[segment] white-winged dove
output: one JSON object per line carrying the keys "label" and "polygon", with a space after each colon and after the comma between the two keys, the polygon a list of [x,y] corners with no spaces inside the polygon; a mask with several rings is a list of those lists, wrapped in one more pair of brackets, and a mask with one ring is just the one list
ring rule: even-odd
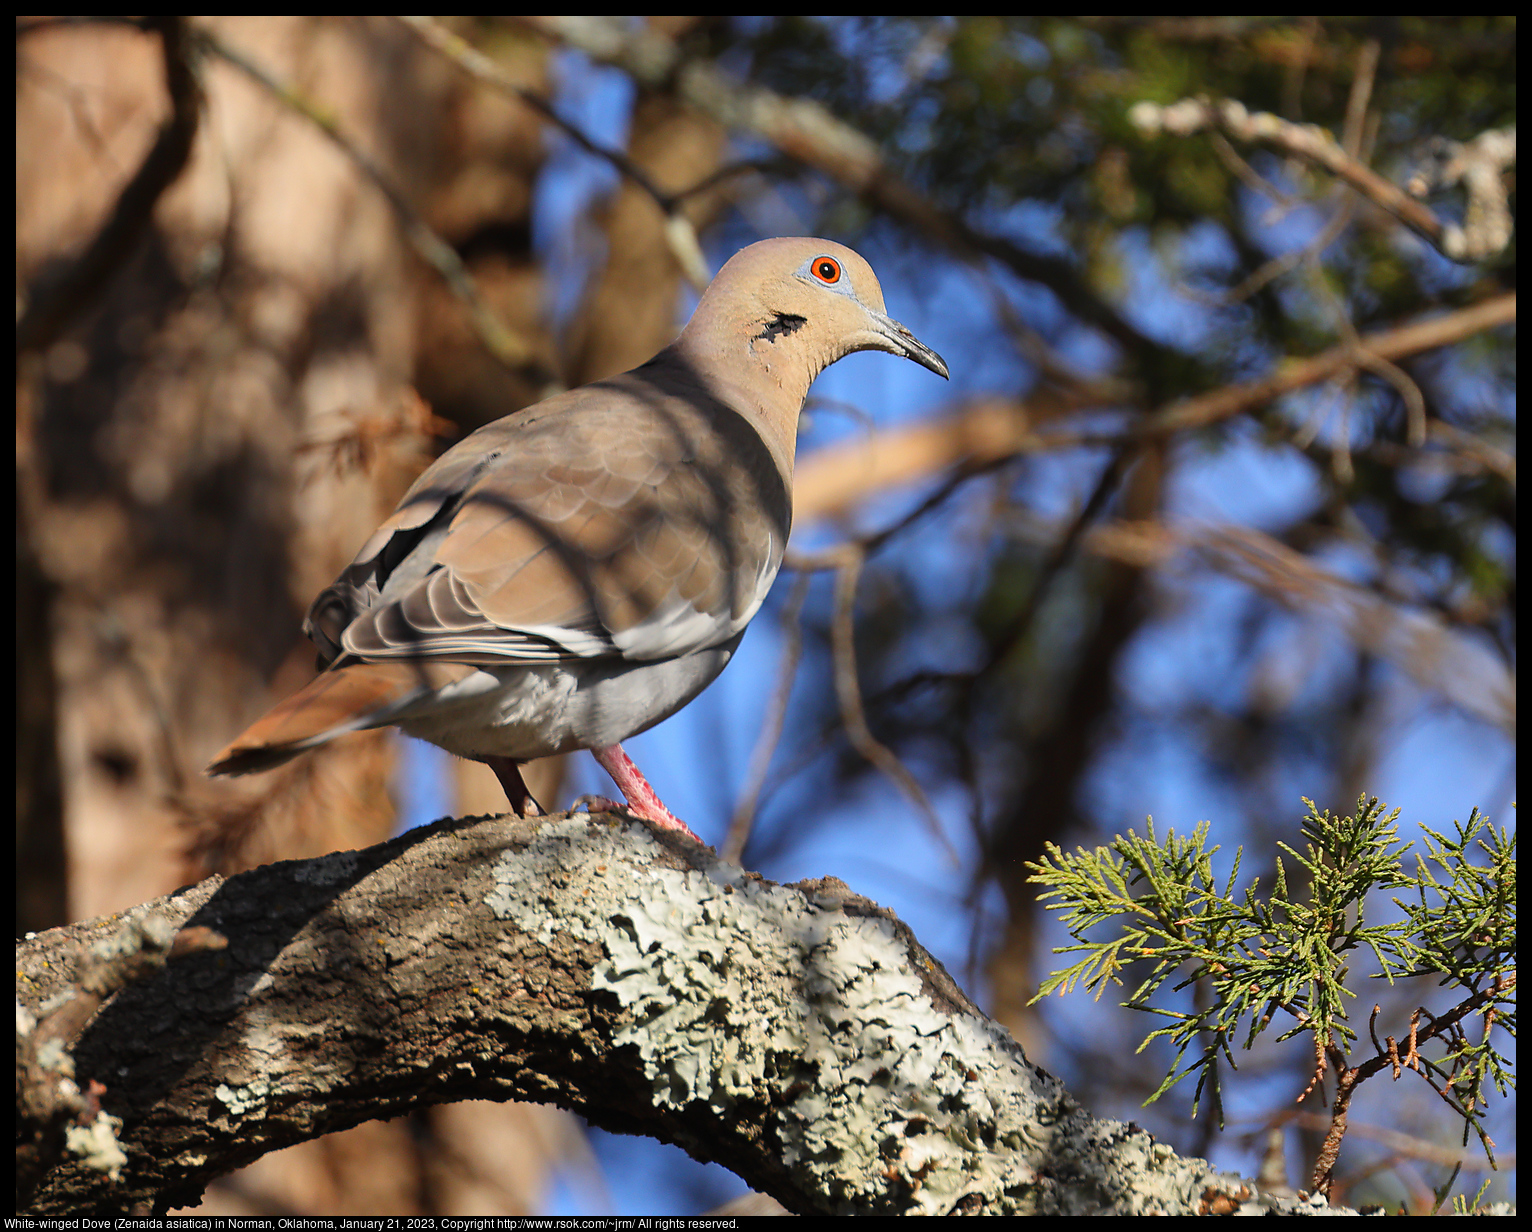
{"label": "white-winged dove", "polygon": [[812,237],[761,241],[738,252],[714,278],[676,342],[630,372],[555,396],[474,431],[429,466],[336,582],[314,600],[304,630],[319,646],[323,672],[233,740],[208,769],[214,775],[263,771],[345,733],[389,724],[494,769],[519,815],[534,807],[518,769],[523,761],[589,748],[618,785],[631,811],[662,826],[683,829],[619,745],[688,704],[725,667],[778,572],[788,535],[797,422],[810,384],[826,366],[855,351],[883,349],[947,377],[945,361],[886,313],[880,284],[866,260],[842,245]]}

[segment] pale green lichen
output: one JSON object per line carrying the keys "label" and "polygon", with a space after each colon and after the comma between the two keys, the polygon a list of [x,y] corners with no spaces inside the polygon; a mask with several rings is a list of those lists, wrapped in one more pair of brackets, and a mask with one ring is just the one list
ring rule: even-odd
{"label": "pale green lichen", "polygon": [[[489,905],[500,916],[543,938],[562,931],[603,946],[592,986],[616,996],[630,1018],[613,1043],[635,1048],[657,1105],[675,1108],[702,1101],[723,1118],[739,1100],[770,1106],[782,1159],[811,1186],[835,1194],[841,1210],[888,1209],[889,1193],[904,1193],[909,1213],[944,1213],[970,1193],[992,1202],[1031,1184],[1027,1158],[1039,1154],[1039,1102],[1059,1099],[1057,1084],[1028,1065],[1020,1049],[999,1026],[971,1015],[942,1013],[932,1004],[889,920],[846,914],[835,900],[815,903],[791,888],[764,884],[721,862],[688,872],[642,862],[659,849],[643,830],[614,831],[576,818],[546,826],[528,850],[503,855]],[[626,866],[623,878],[604,875],[616,863]]]}
{"label": "pale green lichen", "polygon": [[263,1079],[258,1079],[238,1088],[221,1083],[215,1089],[215,1097],[227,1107],[232,1117],[241,1117],[259,1110],[264,1106],[273,1089],[273,1083]]}
{"label": "pale green lichen", "polygon": [[88,1125],[70,1124],[65,1129],[66,1149],[91,1169],[104,1173],[113,1181],[119,1180],[121,1169],[129,1162],[117,1136],[123,1125],[123,1120],[99,1110],[94,1118]]}

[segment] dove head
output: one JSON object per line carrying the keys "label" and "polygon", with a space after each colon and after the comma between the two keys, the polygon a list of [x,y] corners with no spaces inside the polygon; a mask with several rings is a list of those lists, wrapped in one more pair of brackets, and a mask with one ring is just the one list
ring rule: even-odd
{"label": "dove head", "polygon": [[676,345],[679,353],[711,380],[729,387],[733,404],[750,408],[764,420],[763,427],[781,439],[791,457],[798,416],[811,383],[825,367],[856,351],[879,350],[905,357],[946,378],[949,370],[940,356],[887,314],[880,285],[870,265],[855,251],[832,241],[815,238],[781,238],[762,241],[742,249],[724,265],[705,292]]}

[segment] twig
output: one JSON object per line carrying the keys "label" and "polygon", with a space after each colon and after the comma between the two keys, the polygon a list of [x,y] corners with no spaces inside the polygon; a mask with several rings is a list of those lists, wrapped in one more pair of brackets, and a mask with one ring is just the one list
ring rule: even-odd
{"label": "twig", "polygon": [[1357,353],[1358,366],[1372,372],[1393,386],[1404,404],[1406,413],[1406,444],[1417,449],[1424,445],[1428,434],[1427,413],[1424,397],[1417,383],[1404,370],[1385,358],[1359,347]]}
{"label": "twig", "polygon": [[720,850],[722,858],[738,864],[746,846],[764,784],[784,727],[788,701],[802,651],[803,637],[801,615],[808,591],[809,573],[800,571],[782,614],[781,623],[787,631],[787,643],[783,653],[778,679],[761,733],[754,748],[744,787],[735,806],[727,836]]}
{"label": "twig", "polygon": [[864,552],[848,550],[836,574],[834,615],[832,621],[832,640],[835,687],[843,723],[853,747],[871,764],[880,770],[900,787],[918,808],[934,838],[941,844],[955,867],[960,865],[959,857],[945,834],[939,817],[917,780],[890,750],[873,736],[867,724],[860,696],[855,655],[853,614],[857,584],[866,558]]}
{"label": "twig", "polygon": [[1381,52],[1381,43],[1376,37],[1364,40],[1358,49],[1352,87],[1348,97],[1341,147],[1354,159],[1363,154],[1363,141],[1367,126],[1366,118]]}
{"label": "twig", "polygon": [[974,675],[974,683],[985,678],[998,667],[1025,638],[1053,584],[1075,552],[1085,533],[1086,528],[1104,507],[1139,451],[1134,445],[1126,444],[1117,449],[1103,469],[1090,495],[1061,537],[1056,541],[1038,570],[1034,584],[1025,602],[1002,633],[993,641],[985,662]]}
{"label": "twig", "polygon": [[1344,343],[1307,359],[1290,359],[1267,377],[1180,400],[1150,413],[1139,422],[1132,434],[1144,438],[1165,436],[1209,425],[1253,409],[1291,391],[1326,380],[1362,363],[1357,349],[1375,358],[1392,361],[1421,351],[1446,346],[1491,328],[1512,323],[1516,320],[1516,293],[1507,291],[1460,310],[1397,328],[1362,336],[1357,347]]}
{"label": "twig", "polygon": [[[1454,1037],[1463,1019],[1514,988],[1515,976],[1511,975],[1468,997],[1443,1015],[1432,1015],[1421,1006],[1411,1015],[1407,1049],[1402,1058],[1394,1037],[1386,1035],[1384,1044],[1379,1043],[1373,1021],[1381,1010],[1376,1005],[1368,1023],[1376,1054],[1355,1066],[1349,1065],[1343,1051],[1331,1040],[1321,1040],[1308,1015],[1293,1004],[1284,1003],[1280,1006],[1313,1033],[1317,1057],[1315,1074],[1296,1102],[1302,1102],[1325,1073],[1327,1053],[1336,1074],[1337,1088],[1331,1107],[1328,1127],[1313,1167],[1310,1189],[1329,1196],[1334,1182],[1334,1169],[1347,1128],[1350,1104],[1360,1084],[1388,1067],[1397,1081],[1406,1066],[1421,1074],[1433,1090],[1459,1115],[1473,1108],[1474,1094],[1467,1101],[1450,1093],[1451,1081],[1439,1088],[1426,1071],[1441,1068],[1419,1056],[1419,1044],[1432,1039]],[[1481,1129],[1480,1136],[1488,1149],[1493,1145]],[[1423,1032],[1420,1027],[1422,1017],[1430,1020]]]}
{"label": "twig", "polygon": [[[1495,1170],[1482,1154],[1450,1150],[1432,1142],[1424,1141],[1385,1127],[1364,1123],[1350,1123],[1347,1135],[1353,1139],[1365,1139],[1382,1144],[1395,1157],[1417,1160],[1441,1167],[1461,1166],[1474,1171]],[[1327,1115],[1295,1109],[1284,1109],[1260,1124],[1278,1126],[1291,1123],[1322,1134],[1330,1123]],[[1505,1167],[1514,1166],[1514,1160],[1503,1157],[1498,1162]],[[1231,1121],[1231,1128],[1239,1123]]]}
{"label": "twig", "polygon": [[1513,454],[1498,448],[1481,438],[1438,419],[1429,423],[1428,437],[1434,442],[1459,454],[1472,465],[1496,473],[1513,486],[1516,484],[1516,460]]}
{"label": "twig", "polygon": [[[1486,225],[1496,213],[1488,175],[1478,169],[1472,182],[1467,228],[1443,222],[1431,209],[1351,155],[1320,126],[1294,123],[1268,112],[1251,112],[1237,101],[1202,97],[1185,99],[1168,106],[1141,100],[1129,110],[1129,120],[1143,132],[1186,136],[1215,128],[1240,141],[1265,143],[1322,167],[1408,226],[1454,262],[1480,261],[1495,254],[1509,242],[1509,225]],[[1482,158],[1475,166],[1503,166],[1514,159],[1514,138],[1493,143],[1498,162]]]}
{"label": "twig", "polygon": [[1515,685],[1504,665],[1471,639],[1455,636],[1435,613],[1403,609],[1318,566],[1308,557],[1254,528],[1214,527],[1205,530],[1170,533],[1197,550],[1216,568],[1285,605],[1338,618],[1354,643],[1395,665],[1466,712],[1508,730],[1515,727]]}

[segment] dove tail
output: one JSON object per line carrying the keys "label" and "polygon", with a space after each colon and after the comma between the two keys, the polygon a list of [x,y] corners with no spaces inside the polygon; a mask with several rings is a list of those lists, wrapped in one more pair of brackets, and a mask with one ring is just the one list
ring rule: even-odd
{"label": "dove tail", "polygon": [[358,663],[327,671],[268,712],[225,748],[206,769],[209,775],[242,775],[273,769],[301,753],[347,733],[387,725],[414,703],[470,670],[456,664],[436,664],[418,661],[389,663]]}

